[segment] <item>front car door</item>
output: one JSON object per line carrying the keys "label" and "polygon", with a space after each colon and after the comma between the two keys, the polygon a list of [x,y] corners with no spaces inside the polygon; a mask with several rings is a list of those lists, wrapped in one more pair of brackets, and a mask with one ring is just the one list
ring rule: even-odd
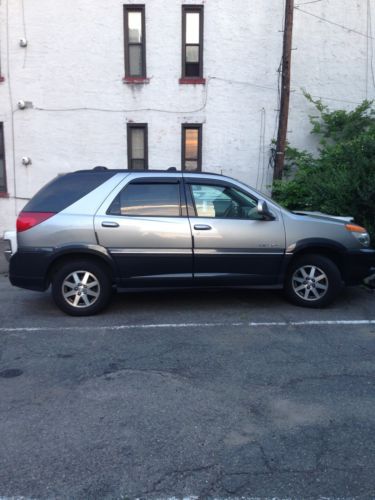
{"label": "front car door", "polygon": [[131,174],[115,195],[100,208],[95,217],[95,228],[100,244],[108,249],[117,265],[121,283],[141,286],[160,283],[179,284],[192,281],[192,237],[184,200],[182,183],[180,175],[157,177],[141,174]]}
{"label": "front car door", "polygon": [[271,207],[273,218],[266,219],[258,213],[257,206],[258,199],[251,193],[236,185],[217,179],[196,178],[185,176],[185,182],[189,211],[189,217],[194,243],[194,279],[208,282],[259,285],[271,285],[277,282],[285,250],[285,231],[281,214],[276,207]]}

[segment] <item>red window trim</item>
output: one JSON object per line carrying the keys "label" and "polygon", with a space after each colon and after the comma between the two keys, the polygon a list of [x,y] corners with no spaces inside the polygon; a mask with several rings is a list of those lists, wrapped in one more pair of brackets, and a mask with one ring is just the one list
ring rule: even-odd
{"label": "red window trim", "polygon": [[9,198],[9,193],[7,192],[0,192],[0,198]]}
{"label": "red window trim", "polygon": [[150,79],[146,77],[126,77],[126,75],[123,79],[123,83],[126,84],[146,84],[150,83]]}
{"label": "red window trim", "polygon": [[1,83],[5,81],[5,77],[0,75],[0,83]]}
{"label": "red window trim", "polygon": [[204,78],[188,77],[184,77],[179,79],[179,84],[206,84],[206,79]]}

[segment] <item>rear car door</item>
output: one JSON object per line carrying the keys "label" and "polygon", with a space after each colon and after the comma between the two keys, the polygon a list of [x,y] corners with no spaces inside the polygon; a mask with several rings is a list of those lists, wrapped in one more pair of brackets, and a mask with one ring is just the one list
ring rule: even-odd
{"label": "rear car door", "polygon": [[130,281],[132,286],[166,282],[179,284],[192,281],[192,236],[186,210],[182,188],[181,176],[167,176],[154,177],[141,175],[127,182],[113,198],[110,203],[104,204],[95,216],[95,228],[100,244],[108,249],[119,269],[120,281],[125,284]]}
{"label": "rear car door", "polygon": [[258,213],[257,206],[258,199],[250,193],[225,181],[185,177],[186,194],[189,211],[189,217],[194,243],[194,279],[218,283],[225,282],[236,284],[270,285],[277,282],[285,250],[285,232],[282,217],[278,210],[272,207],[273,218],[266,219]]}

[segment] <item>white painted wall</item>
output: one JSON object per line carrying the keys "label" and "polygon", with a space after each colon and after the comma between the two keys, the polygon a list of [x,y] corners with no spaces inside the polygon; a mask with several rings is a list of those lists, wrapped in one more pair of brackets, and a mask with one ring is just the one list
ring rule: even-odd
{"label": "white painted wall", "polygon": [[[151,83],[144,85],[124,85],[122,1],[118,0],[37,0],[24,0],[24,23],[20,0],[2,0],[0,7],[0,33],[2,73],[6,79],[0,86],[0,120],[4,122],[9,199],[0,198],[0,232],[14,225],[16,215],[29,197],[58,173],[101,165],[120,168],[127,166],[126,137],[126,121],[148,122],[150,168],[181,167],[181,123],[203,123],[203,169],[228,174],[266,190],[272,173],[268,166],[269,146],[274,135],[278,103],[277,80],[282,48],[282,28],[284,4],[281,0],[146,0],[147,73]],[[339,99],[331,102],[334,108],[349,105],[346,101],[360,102],[365,96],[366,63],[369,53],[366,38],[333,26],[300,12],[296,12],[292,87],[298,91],[303,86],[313,94]],[[204,73],[206,85],[178,85],[181,74],[181,7],[183,3],[204,3]],[[366,33],[366,0],[323,0],[312,4],[304,5],[304,9]],[[311,108],[300,94],[294,92],[291,103],[290,142],[308,148],[314,147],[306,115]],[[17,102],[21,99],[33,102],[34,109],[17,110]],[[29,44],[26,50],[19,47],[19,40],[26,33]],[[20,161],[23,156],[31,156],[33,164],[26,168]],[[369,74],[367,90],[369,97],[373,96],[374,86]],[[126,3],[141,3],[130,0]]]}
{"label": "white painted wall", "polygon": [[[315,108],[307,102],[301,90],[305,89],[316,98],[321,98],[331,109],[352,109],[366,99],[375,99],[375,77],[371,73],[371,59],[374,59],[375,53],[372,49],[375,39],[367,38],[366,34],[375,37],[375,2],[371,0],[324,0],[303,4],[306,0],[295,0],[297,6],[300,5],[300,10],[295,9],[295,20],[293,40],[293,54],[292,87],[294,91],[291,98],[290,121],[288,140],[295,146],[314,151],[317,145],[315,137],[310,135],[311,127],[307,116],[316,114]],[[352,31],[346,30],[327,21],[347,27]],[[325,21],[313,16],[327,19]],[[373,33],[369,32],[373,26]],[[375,72],[375,59],[373,65]]]}

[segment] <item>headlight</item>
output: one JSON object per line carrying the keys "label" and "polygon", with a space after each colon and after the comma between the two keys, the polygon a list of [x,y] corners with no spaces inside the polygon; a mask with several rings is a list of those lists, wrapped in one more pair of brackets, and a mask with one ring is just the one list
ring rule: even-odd
{"label": "headlight", "polygon": [[346,224],[345,227],[358,241],[363,247],[369,247],[370,245],[370,238],[368,233],[366,229],[362,227],[355,224]]}

